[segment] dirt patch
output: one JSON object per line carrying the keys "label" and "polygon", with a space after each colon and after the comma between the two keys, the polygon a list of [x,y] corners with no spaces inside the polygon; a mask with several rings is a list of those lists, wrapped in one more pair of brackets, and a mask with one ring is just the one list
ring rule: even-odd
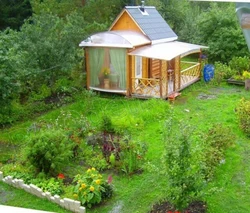
{"label": "dirt patch", "polygon": [[204,100],[215,99],[217,98],[217,96],[213,94],[208,94],[202,93],[198,95],[197,98],[202,100],[206,99]]}
{"label": "dirt patch", "polygon": [[[207,207],[205,203],[201,201],[194,201],[183,211],[181,212],[186,213],[206,213],[207,209]],[[154,205],[152,209],[149,213],[166,213],[170,212],[172,213],[179,212],[174,209],[173,205],[172,205],[168,202],[164,202],[159,204]]]}

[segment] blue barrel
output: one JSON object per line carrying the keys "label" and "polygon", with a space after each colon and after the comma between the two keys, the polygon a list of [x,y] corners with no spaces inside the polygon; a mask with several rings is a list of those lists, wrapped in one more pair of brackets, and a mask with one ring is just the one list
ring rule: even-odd
{"label": "blue barrel", "polygon": [[209,82],[214,76],[214,70],[215,70],[214,66],[210,64],[206,64],[204,67],[203,71],[203,75],[205,82]]}

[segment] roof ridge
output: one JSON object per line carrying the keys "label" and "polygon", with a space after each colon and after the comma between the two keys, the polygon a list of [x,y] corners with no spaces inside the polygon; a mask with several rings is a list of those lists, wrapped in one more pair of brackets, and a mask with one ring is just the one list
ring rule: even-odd
{"label": "roof ridge", "polygon": [[[126,9],[141,8],[141,5],[137,6],[125,6]],[[155,6],[144,6],[144,8],[149,8],[147,9],[154,8],[155,8]]]}

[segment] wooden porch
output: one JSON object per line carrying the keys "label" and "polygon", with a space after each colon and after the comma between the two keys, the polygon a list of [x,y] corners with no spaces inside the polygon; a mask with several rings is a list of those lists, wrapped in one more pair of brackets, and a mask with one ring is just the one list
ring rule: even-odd
{"label": "wooden porch", "polygon": [[181,61],[180,64],[179,69],[169,72],[165,70],[165,74],[163,74],[161,78],[132,78],[132,89],[131,96],[139,98],[145,98],[145,99],[154,97],[155,98],[159,98],[166,99],[171,93],[179,91],[183,89],[197,81],[200,80],[200,76],[201,64],[196,62]]}

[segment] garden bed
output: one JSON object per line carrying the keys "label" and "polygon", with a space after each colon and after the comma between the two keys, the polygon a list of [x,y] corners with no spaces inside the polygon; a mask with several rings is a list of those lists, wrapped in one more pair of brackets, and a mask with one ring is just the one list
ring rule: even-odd
{"label": "garden bed", "polygon": [[[179,211],[175,211],[173,205],[172,205],[168,202],[164,202],[159,204],[154,205],[152,210],[148,213],[180,213]],[[183,212],[188,213],[205,213],[207,209],[207,205],[204,202],[200,201],[195,201],[191,203]]]}

